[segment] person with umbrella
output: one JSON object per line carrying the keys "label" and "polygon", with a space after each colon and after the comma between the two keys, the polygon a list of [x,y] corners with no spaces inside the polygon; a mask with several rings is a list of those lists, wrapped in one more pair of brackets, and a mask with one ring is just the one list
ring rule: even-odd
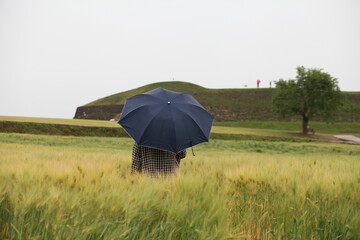
{"label": "person with umbrella", "polygon": [[262,81],[258,79],[256,82],[257,84],[257,88],[259,88],[259,86],[261,82]]}
{"label": "person with umbrella", "polygon": [[170,175],[175,173],[177,168],[180,166],[180,160],[186,157],[186,150],[183,150],[176,154],[171,152],[145,146],[138,145],[135,141],[133,148],[131,173],[146,173],[152,176],[161,175]]}
{"label": "person with umbrella", "polygon": [[148,92],[127,99],[120,118],[119,123],[124,129],[135,141],[133,149],[133,153],[132,172],[143,172],[152,175],[167,175],[174,174],[180,163],[180,160],[186,156],[186,148],[194,146],[200,143],[209,141],[210,132],[214,118],[189,94],[176,92],[161,88],[157,88]]}

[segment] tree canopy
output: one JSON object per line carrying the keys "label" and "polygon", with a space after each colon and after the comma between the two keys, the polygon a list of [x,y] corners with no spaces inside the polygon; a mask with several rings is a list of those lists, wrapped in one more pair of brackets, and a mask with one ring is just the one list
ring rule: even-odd
{"label": "tree canopy", "polygon": [[344,103],[344,96],[340,90],[337,79],[319,69],[307,69],[302,66],[297,68],[297,78],[286,81],[282,79],[276,82],[276,86],[277,90],[274,97],[273,102],[274,110],[284,117],[299,115],[302,117],[302,130],[305,135],[307,132],[309,121],[316,117],[326,121],[330,121],[334,120],[339,111],[342,107]]}

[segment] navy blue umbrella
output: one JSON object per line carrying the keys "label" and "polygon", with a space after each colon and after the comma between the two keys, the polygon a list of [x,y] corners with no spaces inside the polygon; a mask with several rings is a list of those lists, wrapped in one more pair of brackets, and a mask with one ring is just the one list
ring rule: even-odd
{"label": "navy blue umbrella", "polygon": [[175,153],[203,142],[208,142],[212,125],[214,119],[190,94],[177,92],[161,88],[150,91],[127,99],[120,118],[119,123],[131,137],[135,140],[138,145],[146,146],[160,149]]}

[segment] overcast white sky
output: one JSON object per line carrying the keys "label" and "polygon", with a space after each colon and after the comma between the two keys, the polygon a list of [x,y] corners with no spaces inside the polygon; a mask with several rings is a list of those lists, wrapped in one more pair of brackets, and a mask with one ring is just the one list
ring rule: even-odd
{"label": "overcast white sky", "polygon": [[308,68],[321,68],[338,79],[340,88],[344,91],[360,91],[360,0],[354,0],[96,0],[0,0],[0,115],[69,118],[74,116],[76,107],[105,96],[132,89],[154,82],[177,80],[190,82],[209,88],[231,88],[256,87],[256,79],[262,79],[261,87],[269,87],[269,82],[273,80],[295,78],[296,67],[302,65]]}

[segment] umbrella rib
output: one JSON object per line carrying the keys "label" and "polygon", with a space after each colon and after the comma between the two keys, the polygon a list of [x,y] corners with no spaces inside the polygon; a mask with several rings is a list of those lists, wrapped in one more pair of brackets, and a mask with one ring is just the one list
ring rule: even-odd
{"label": "umbrella rib", "polygon": [[158,96],[145,93],[144,93],[140,95],[144,95],[149,96],[155,98],[159,100],[161,100],[161,102],[164,102],[164,100],[159,97]]}
{"label": "umbrella rib", "polygon": [[186,95],[186,93],[181,93],[179,94],[175,96],[174,96],[172,100],[177,100],[175,99],[184,95]]}
{"label": "umbrella rib", "polygon": [[173,126],[173,130],[175,138],[175,149],[177,147],[177,143],[176,145],[177,141],[177,135],[174,121],[173,110],[171,109],[170,108],[171,114],[172,121],[171,121]]}
{"label": "umbrella rib", "polygon": [[[206,139],[206,136],[204,132],[203,131],[203,130],[197,122],[187,113],[178,107],[174,105],[172,106],[174,106],[180,111],[182,112],[192,120],[198,127],[201,131],[201,132]],[[194,106],[198,107],[196,105],[192,105]]]}
{"label": "umbrella rib", "polygon": [[[141,94],[143,95],[150,96],[155,98],[163,102],[165,102],[163,101],[165,100],[160,97],[159,96],[146,93]],[[178,95],[173,97],[173,98],[170,99],[170,98],[167,100],[171,101],[181,95],[185,93],[182,93]],[[167,93],[166,95],[169,97]]]}
{"label": "umbrella rib", "polygon": [[[140,138],[139,139],[139,143],[140,143],[145,134],[146,130],[150,124],[151,124],[155,117],[156,117],[156,113],[148,123],[144,129],[145,129],[145,132],[144,130]],[[166,106],[165,104],[158,112],[158,113],[162,111]]]}
{"label": "umbrella rib", "polygon": [[[194,102],[192,103],[187,103],[185,104],[189,104],[193,106],[196,106],[204,110],[206,109],[194,98],[190,94],[186,93],[182,93],[178,95],[173,98],[172,101],[175,101],[178,97],[185,96],[183,95],[191,97]],[[179,104],[183,104],[185,103],[179,102],[176,103]]]}
{"label": "umbrella rib", "polygon": [[[178,105],[191,105],[192,106],[200,109],[207,112],[210,116],[213,116],[209,113],[208,113],[206,109],[202,106],[200,106],[193,104],[189,104],[179,103],[175,103]],[[179,107],[178,109],[180,109]]]}
{"label": "umbrella rib", "polygon": [[[139,111],[143,111],[141,110],[150,106],[148,105],[145,105],[138,107],[130,112],[128,112],[122,119],[121,117],[119,121],[125,121],[123,120],[129,117],[129,115],[131,115]],[[156,104],[151,104],[154,105]]]}

